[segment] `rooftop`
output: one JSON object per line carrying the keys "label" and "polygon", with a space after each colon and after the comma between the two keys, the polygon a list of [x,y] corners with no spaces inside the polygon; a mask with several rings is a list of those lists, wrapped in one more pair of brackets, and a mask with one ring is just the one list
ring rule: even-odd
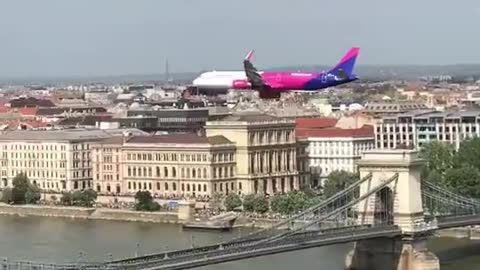
{"label": "rooftop", "polygon": [[122,144],[125,138],[127,144],[190,144],[194,144],[217,145],[234,144],[225,137],[221,135],[206,137],[197,135],[193,133],[173,133],[171,134],[162,135],[142,136],[133,136],[126,138],[120,136],[108,138],[102,141],[105,144]]}
{"label": "rooftop", "polygon": [[313,129],[296,129],[296,134],[297,138],[362,138],[369,137],[374,138],[374,130],[372,126],[368,125],[365,125],[360,128],[356,129],[345,129],[335,128]]}
{"label": "rooftop", "polygon": [[125,133],[128,133],[136,135],[143,135],[148,133],[135,129],[108,129],[104,130],[96,129],[63,129],[59,130],[16,130],[4,133],[0,135],[0,141],[67,141],[90,140],[99,140],[111,137],[112,136],[119,136]]}
{"label": "rooftop", "polygon": [[296,121],[296,127],[299,128],[328,128],[335,127],[338,121],[336,118],[329,118],[324,117],[320,118],[297,118]]}

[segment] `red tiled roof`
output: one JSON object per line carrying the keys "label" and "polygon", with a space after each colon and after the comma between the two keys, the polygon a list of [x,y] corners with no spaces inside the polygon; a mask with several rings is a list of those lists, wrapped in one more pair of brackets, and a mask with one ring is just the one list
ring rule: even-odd
{"label": "red tiled roof", "polygon": [[297,118],[296,121],[296,127],[299,128],[332,128],[336,125],[338,121],[336,118],[331,118],[324,117],[320,118]]}
{"label": "red tiled roof", "polygon": [[7,107],[1,106],[0,109],[0,113],[8,113],[11,109]]}
{"label": "red tiled roof", "polygon": [[18,108],[18,112],[22,115],[29,116],[35,116],[38,110],[38,108],[36,107],[25,107],[23,108]]}
{"label": "red tiled roof", "polygon": [[360,128],[356,129],[344,129],[336,128],[314,129],[296,129],[296,136],[301,138],[302,137],[319,137],[324,138],[335,137],[333,138],[350,137],[356,138],[363,137],[374,137],[374,131],[373,126],[369,125],[365,125]]}

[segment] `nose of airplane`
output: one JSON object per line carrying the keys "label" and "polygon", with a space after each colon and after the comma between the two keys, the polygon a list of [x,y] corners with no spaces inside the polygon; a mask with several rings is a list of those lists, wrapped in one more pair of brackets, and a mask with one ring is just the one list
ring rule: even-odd
{"label": "nose of airplane", "polygon": [[199,85],[201,81],[201,79],[199,78],[197,78],[193,80],[192,83],[194,85]]}

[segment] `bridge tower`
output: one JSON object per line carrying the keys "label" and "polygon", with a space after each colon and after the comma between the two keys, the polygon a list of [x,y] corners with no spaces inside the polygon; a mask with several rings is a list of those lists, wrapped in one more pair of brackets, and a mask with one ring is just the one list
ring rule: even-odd
{"label": "bridge tower", "polygon": [[377,239],[356,242],[353,250],[346,257],[346,268],[350,270],[432,270],[440,270],[439,261],[435,255],[426,249],[426,240],[431,231],[425,222],[423,209],[420,172],[424,162],[419,156],[417,150],[395,149],[393,150],[373,150],[364,153],[358,164],[360,177],[364,177],[371,173],[372,177],[360,185],[360,195],[364,194],[397,174],[397,180],[393,181],[381,190],[374,196],[369,197],[357,205],[358,220],[360,224],[369,224],[374,225],[387,223],[398,226],[402,232],[402,236],[394,239]]}

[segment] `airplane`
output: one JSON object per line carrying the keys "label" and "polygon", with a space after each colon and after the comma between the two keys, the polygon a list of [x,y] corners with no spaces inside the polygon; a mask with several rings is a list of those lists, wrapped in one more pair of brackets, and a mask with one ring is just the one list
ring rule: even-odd
{"label": "airplane", "polygon": [[295,91],[314,91],[351,82],[359,79],[353,72],[354,67],[359,51],[359,47],[352,47],[334,68],[326,72],[288,72],[258,71],[251,62],[254,51],[250,50],[243,62],[244,66],[244,71],[214,71],[203,73],[193,81],[193,85],[200,88],[233,89],[252,89],[258,91],[261,99],[272,99],[279,98],[282,92]]}

